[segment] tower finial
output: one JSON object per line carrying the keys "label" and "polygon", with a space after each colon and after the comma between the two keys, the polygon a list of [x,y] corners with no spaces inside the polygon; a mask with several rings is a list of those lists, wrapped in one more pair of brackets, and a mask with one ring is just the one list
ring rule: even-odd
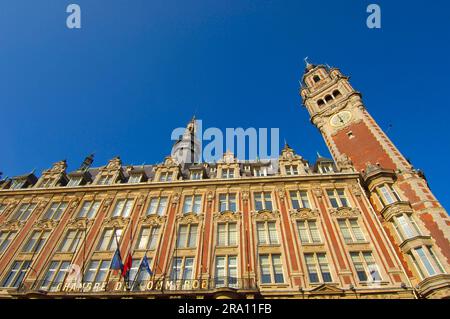
{"label": "tower finial", "polygon": [[308,58],[308,56],[304,58],[304,61],[307,67],[311,64],[308,62],[308,60],[309,56]]}

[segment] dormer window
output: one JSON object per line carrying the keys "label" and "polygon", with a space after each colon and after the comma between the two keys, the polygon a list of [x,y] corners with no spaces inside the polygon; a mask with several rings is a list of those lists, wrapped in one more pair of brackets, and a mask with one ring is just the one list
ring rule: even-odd
{"label": "dormer window", "polygon": [[321,164],[319,167],[319,172],[324,174],[329,173],[330,173],[334,172],[333,165],[331,163],[327,163],[325,164]]}
{"label": "dormer window", "polygon": [[201,180],[203,175],[201,171],[193,171],[195,172],[191,172],[191,174],[190,179],[193,180]]}
{"label": "dormer window", "polygon": [[113,176],[111,175],[104,175],[99,178],[101,179],[99,179],[97,184],[100,185],[111,185],[113,182]]}
{"label": "dormer window", "polygon": [[267,176],[267,170],[264,166],[264,168],[254,168],[254,176],[258,177]]}
{"label": "dormer window", "polygon": [[316,74],[313,78],[314,82],[316,83],[320,81],[321,80],[319,76],[317,75]]}
{"label": "dormer window", "polygon": [[50,187],[53,181],[54,180],[50,178],[47,178],[43,179],[43,180],[39,186],[41,188],[46,188]]}
{"label": "dormer window", "polygon": [[80,185],[80,184],[82,180],[82,176],[76,176],[78,177],[74,177],[70,178],[70,179],[67,185],[69,187],[77,186]]}
{"label": "dormer window", "polygon": [[136,183],[140,183],[142,178],[142,174],[131,174],[129,178],[128,183],[132,184]]}
{"label": "dormer window", "polygon": [[286,175],[290,175],[288,176],[294,175],[298,175],[298,166],[296,165],[287,165],[285,166],[286,174]]}
{"label": "dormer window", "polygon": [[25,182],[25,180],[23,179],[21,180],[13,180],[11,185],[10,188],[11,189],[20,189],[24,186]]}
{"label": "dormer window", "polygon": [[330,95],[326,95],[325,97],[325,101],[328,103],[332,101],[333,99],[334,98]]}
{"label": "dormer window", "polygon": [[234,169],[223,169],[222,172],[222,178],[234,178]]}
{"label": "dormer window", "polygon": [[162,173],[161,174],[159,180],[161,182],[172,181],[172,173],[168,172],[164,172]]}

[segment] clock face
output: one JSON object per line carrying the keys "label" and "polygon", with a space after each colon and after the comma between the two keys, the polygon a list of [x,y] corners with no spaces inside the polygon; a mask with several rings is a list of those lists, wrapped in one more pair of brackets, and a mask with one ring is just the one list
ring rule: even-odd
{"label": "clock face", "polygon": [[331,125],[335,127],[339,127],[344,125],[348,123],[351,120],[352,116],[351,112],[347,111],[343,111],[341,112],[340,112],[331,117],[330,122]]}

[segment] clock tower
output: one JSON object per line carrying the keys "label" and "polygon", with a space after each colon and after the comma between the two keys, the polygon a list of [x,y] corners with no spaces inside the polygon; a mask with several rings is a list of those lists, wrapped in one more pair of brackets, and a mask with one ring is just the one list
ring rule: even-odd
{"label": "clock tower", "polygon": [[[307,62],[300,91],[303,102],[310,115],[311,121],[320,131],[338,167],[342,168],[350,163],[361,174],[361,178],[375,210],[378,214],[391,239],[398,248],[399,257],[409,271],[409,276],[419,284],[424,277],[411,270],[416,268],[415,262],[421,263],[424,255],[432,261],[436,250],[446,263],[436,266],[437,272],[448,273],[450,262],[450,220],[448,214],[432,193],[422,172],[414,168],[401,153],[368,112],[362,100],[361,94],[352,87],[347,76],[343,75],[339,69],[321,65],[314,65]],[[402,231],[408,219],[418,227],[417,236],[403,236]],[[449,285],[448,277],[443,281]]]}

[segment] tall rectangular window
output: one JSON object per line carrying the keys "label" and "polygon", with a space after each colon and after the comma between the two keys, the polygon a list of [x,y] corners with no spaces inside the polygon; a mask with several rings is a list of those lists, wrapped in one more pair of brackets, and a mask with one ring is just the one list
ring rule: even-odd
{"label": "tall rectangular window", "polygon": [[163,172],[160,174],[159,181],[161,182],[172,181],[172,176],[174,175],[170,172]]}
{"label": "tall rectangular window", "polygon": [[23,247],[21,252],[29,252],[36,253],[40,251],[44,245],[50,234],[50,230],[35,230],[31,235],[26,243]]}
{"label": "tall rectangular window", "polygon": [[257,225],[258,244],[261,245],[274,245],[279,244],[278,235],[276,227],[276,223],[273,221],[267,221],[263,222],[257,222],[256,227]]}
{"label": "tall rectangular window", "polygon": [[120,243],[122,233],[122,229],[118,228],[119,229],[108,228],[104,230],[104,231],[97,246],[97,251],[113,251],[117,249],[117,243]]}
{"label": "tall rectangular window", "polygon": [[161,229],[157,226],[144,226],[143,228],[142,226],[139,236],[135,249],[140,250],[152,250],[156,248],[156,244],[158,240],[159,233],[159,229]]}
{"label": "tall rectangular window", "polygon": [[70,252],[72,253],[76,251],[80,242],[81,242],[84,236],[84,231],[76,229],[71,229],[73,230],[68,230],[64,238],[59,247],[59,251],[62,252]]}
{"label": "tall rectangular window", "polygon": [[190,178],[192,180],[201,180],[203,176],[203,172],[201,171],[193,171],[192,173],[191,171]]}
{"label": "tall rectangular window", "polygon": [[146,215],[156,215],[160,216],[164,215],[167,205],[167,197],[153,197],[155,198],[151,198],[150,202]]}
{"label": "tall rectangular window", "polygon": [[127,218],[130,216],[134,201],[133,199],[121,199],[117,201],[117,202],[112,213],[112,217],[119,217]]}
{"label": "tall rectangular window", "polygon": [[70,263],[69,261],[51,261],[50,265],[42,282],[40,289],[50,291],[60,291],[65,278],[67,274],[69,269]]}
{"label": "tall rectangular window", "polygon": [[16,212],[12,216],[10,220],[14,220],[23,221],[27,220],[30,215],[36,207],[38,205],[34,203],[29,203],[27,204],[22,204]]}
{"label": "tall rectangular window", "polygon": [[234,169],[230,169],[232,168],[228,169],[222,169],[222,178],[234,178]]}
{"label": "tall rectangular window", "polygon": [[357,219],[353,218],[349,219],[349,218],[345,219],[339,219],[338,221],[339,227],[343,236],[345,242],[347,243],[364,242],[365,238],[361,229],[358,223]]}
{"label": "tall rectangular window", "polygon": [[410,214],[404,214],[406,213],[399,215],[393,217],[394,222],[394,226],[401,240],[406,240],[420,235],[421,233],[412,215]]}
{"label": "tall rectangular window", "polygon": [[15,231],[0,231],[0,254],[2,254],[7,248],[11,242],[14,238],[17,232]]}
{"label": "tall rectangular window", "polygon": [[217,245],[220,246],[233,246],[237,245],[237,224],[235,223],[221,223],[217,224]]}
{"label": "tall rectangular window", "polygon": [[59,220],[62,215],[68,204],[67,202],[54,202],[56,203],[52,203],[51,205],[43,216],[42,220],[48,220],[52,219],[55,220]]}
{"label": "tall rectangular window", "polygon": [[305,259],[308,272],[309,280],[312,283],[325,283],[332,282],[332,278],[326,255],[325,253],[305,253]]}
{"label": "tall rectangular window", "polygon": [[197,238],[197,233],[198,225],[189,224],[187,225],[180,225],[179,229],[179,233],[177,243],[177,247],[180,248],[191,248],[196,246]]}
{"label": "tall rectangular window", "polygon": [[328,197],[333,208],[348,207],[349,207],[349,204],[347,198],[346,198],[344,189],[340,188],[341,189],[328,189],[327,192]]}
{"label": "tall rectangular window", "polygon": [[[133,289],[138,288],[139,284],[146,281],[150,279],[150,274],[144,269],[139,269],[140,265],[141,265],[142,259],[133,259],[129,274],[129,281],[134,284],[132,288]],[[150,266],[152,262],[152,258],[147,258],[149,264]]]}
{"label": "tall rectangular window", "polygon": [[67,184],[67,187],[72,187],[80,185],[81,182],[83,178],[82,176],[74,176],[73,178],[72,176]]}
{"label": "tall rectangular window", "polygon": [[271,193],[269,192],[257,192],[255,193],[254,194],[254,198],[255,210],[258,211],[263,210],[267,210],[272,211],[273,207],[272,206],[272,202]]}
{"label": "tall rectangular window", "polygon": [[114,180],[113,179],[113,175],[104,175],[100,177],[97,183],[99,185],[109,185],[113,184]]}
{"label": "tall rectangular window", "polygon": [[318,227],[316,221],[317,220],[300,220],[302,221],[297,221],[297,224],[300,240],[302,244],[308,244],[321,243],[321,239]]}
{"label": "tall rectangular window", "polygon": [[261,283],[265,284],[278,283],[284,283],[284,279],[282,267],[281,256],[280,254],[264,254],[259,256],[260,267],[261,279]]}
{"label": "tall rectangular window", "polygon": [[17,190],[15,189],[20,189],[24,186],[26,181],[23,179],[17,180],[19,179],[14,179],[11,184],[10,189]]}
{"label": "tall rectangular window", "polygon": [[308,208],[310,208],[310,205],[308,197],[306,191],[289,191],[290,194],[292,206],[293,209]]}
{"label": "tall rectangular window", "polygon": [[92,260],[89,264],[85,273],[83,281],[87,283],[102,283],[106,281],[106,279],[108,272],[110,268],[111,261],[109,260]]}
{"label": "tall rectangular window", "polygon": [[1,287],[10,288],[17,288],[22,284],[23,280],[23,279],[29,268],[31,261],[27,260],[21,261],[23,260],[19,261],[14,261],[7,275],[1,285]]}
{"label": "tall rectangular window", "polygon": [[193,213],[198,214],[201,212],[201,208],[202,196],[200,195],[187,195],[189,196],[185,196],[183,206],[183,212],[184,214],[192,212]]}
{"label": "tall rectangular window", "polygon": [[41,183],[40,182],[39,188],[47,188],[51,186],[53,184],[54,180],[55,179],[49,178],[44,178]]}
{"label": "tall rectangular window", "polygon": [[131,174],[128,180],[128,184],[129,183],[131,184],[140,183],[142,178],[142,174]]}
{"label": "tall rectangular window", "polygon": [[412,249],[409,254],[409,255],[423,279],[427,277],[437,275],[445,272],[442,266],[434,252],[431,246],[422,246]]}
{"label": "tall rectangular window", "polygon": [[85,201],[82,206],[77,216],[79,218],[86,218],[90,219],[94,218],[97,212],[100,205],[100,201]]}
{"label": "tall rectangular window", "polygon": [[171,276],[170,275],[171,280],[189,280],[193,279],[193,277],[194,257],[175,257],[174,259],[173,257]]}
{"label": "tall rectangular window", "polygon": [[237,263],[237,256],[216,256],[215,281],[215,288],[224,287],[232,287],[237,288],[237,278],[238,274]]}
{"label": "tall rectangular window", "polygon": [[381,281],[381,276],[377,265],[375,261],[371,252],[351,252],[350,255],[358,277],[359,281],[366,282]]}
{"label": "tall rectangular window", "polygon": [[220,194],[219,197],[219,208],[220,212],[227,211],[229,211],[236,212],[237,208],[236,194],[234,193],[229,193],[227,194]]}
{"label": "tall rectangular window", "polygon": [[400,199],[398,195],[391,185],[387,184],[385,184],[382,186],[377,188],[378,193],[383,201],[384,205],[389,205],[396,202],[400,201]]}

